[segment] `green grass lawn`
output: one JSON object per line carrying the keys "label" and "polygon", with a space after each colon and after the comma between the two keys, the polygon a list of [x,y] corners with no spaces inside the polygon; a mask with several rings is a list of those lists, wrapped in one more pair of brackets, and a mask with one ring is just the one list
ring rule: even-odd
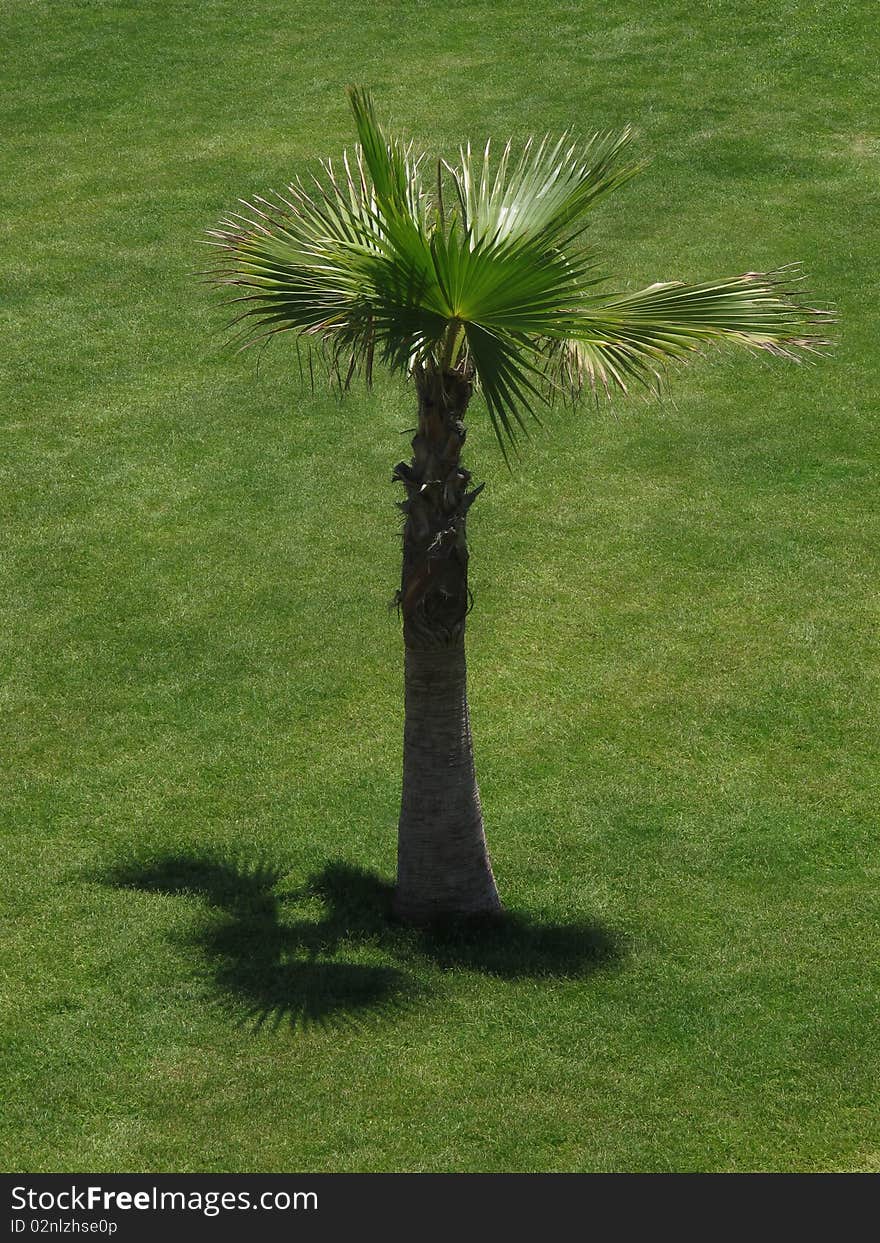
{"label": "green grass lawn", "polygon": [[[4,1062],[1,1168],[9,1170],[877,1170],[880,1166],[877,921],[878,689],[878,405],[876,15],[870,1],[753,3],[368,2],[28,3],[4,3],[1,543]],[[344,84],[372,86],[380,113],[432,149],[454,151],[459,139],[637,125],[652,167],[597,211],[593,232],[624,284],[707,278],[803,260],[814,295],[839,307],[836,356],[809,368],[719,354],[679,375],[668,397],[557,410],[507,474],[479,399],[472,406],[467,462],[488,488],[472,512],[471,710],[487,829],[501,892],[519,921],[485,945],[393,930],[381,915],[395,861],[402,723],[402,639],[392,610],[400,546],[390,466],[406,453],[413,394],[386,381],[343,402],[301,386],[292,348],[233,356],[221,349],[223,315],[190,273],[206,263],[198,236],[242,196],[269,190],[352,139]]]}

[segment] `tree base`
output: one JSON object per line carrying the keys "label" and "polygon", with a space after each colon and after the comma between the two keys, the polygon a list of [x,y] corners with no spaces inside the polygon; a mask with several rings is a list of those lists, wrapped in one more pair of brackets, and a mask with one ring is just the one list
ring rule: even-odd
{"label": "tree base", "polygon": [[396,887],[392,896],[391,911],[393,918],[399,922],[412,926],[423,927],[440,924],[479,924],[493,922],[503,916],[504,910],[500,898],[494,889],[478,901],[465,905],[452,901],[427,904],[409,896]]}

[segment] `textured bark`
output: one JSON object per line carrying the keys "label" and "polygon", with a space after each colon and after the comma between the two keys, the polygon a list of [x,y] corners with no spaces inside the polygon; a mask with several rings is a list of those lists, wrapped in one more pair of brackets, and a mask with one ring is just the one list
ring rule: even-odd
{"label": "textured bark", "polygon": [[496,913],[501,908],[487,852],[475,772],[466,689],[465,621],[469,605],[466,515],[480,488],[467,492],[470,473],[459,464],[466,432],[462,421],[471,393],[470,381],[453,372],[420,384],[419,426],[412,443],[413,461],[395,466],[394,476],[406,487],[402,580],[397,599],[402,615],[405,647],[405,711],[403,785],[398,841],[398,875],[394,909],[401,918],[421,923],[442,916]]}
{"label": "textured bark", "polygon": [[403,918],[418,923],[442,916],[497,913],[500,903],[488,857],[479,795],[475,777],[466,688],[465,656],[463,642],[452,647],[421,650],[407,648],[405,658],[406,686],[406,714],[404,744],[404,773],[398,845],[398,875],[394,910]]}

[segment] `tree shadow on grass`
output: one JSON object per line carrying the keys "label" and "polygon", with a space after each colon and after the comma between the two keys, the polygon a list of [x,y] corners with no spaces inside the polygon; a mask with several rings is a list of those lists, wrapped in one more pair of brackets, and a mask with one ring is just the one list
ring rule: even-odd
{"label": "tree shadow on grass", "polygon": [[[395,922],[391,915],[392,886],[378,876],[345,863],[330,863],[298,889],[278,892],[282,871],[266,863],[219,857],[206,852],[178,852],[133,858],[102,873],[102,880],[115,886],[159,893],[199,895],[216,913],[216,918],[194,935],[193,942],[208,962],[217,994],[243,1012],[254,1025],[350,1023],[361,1017],[401,1009],[429,991],[424,968],[472,971],[506,979],[529,977],[581,978],[621,960],[622,949],[608,931],[593,923],[553,924],[508,911],[489,920],[454,920],[415,930]],[[322,911],[318,917],[292,918],[290,908],[304,905]],[[387,964],[352,961],[366,952],[381,953]]]}
{"label": "tree shadow on grass", "polygon": [[306,889],[325,902],[325,927],[337,930],[341,940],[354,935],[361,939],[377,940],[393,950],[397,959],[415,967],[428,961],[444,969],[464,969],[508,979],[529,977],[580,978],[602,966],[610,966],[622,957],[622,948],[610,932],[594,922],[549,923],[509,910],[497,916],[441,920],[423,928],[409,928],[398,924],[391,916],[392,885],[376,875],[344,863],[331,863],[309,881]]}

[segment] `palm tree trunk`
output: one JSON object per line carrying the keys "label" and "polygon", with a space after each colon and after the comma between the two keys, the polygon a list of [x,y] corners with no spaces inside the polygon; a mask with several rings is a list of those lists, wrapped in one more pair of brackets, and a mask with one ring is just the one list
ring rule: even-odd
{"label": "palm tree trunk", "polygon": [[501,906],[488,857],[475,772],[466,688],[465,623],[468,607],[466,512],[480,490],[466,491],[471,475],[459,463],[466,432],[462,420],[471,392],[471,383],[456,372],[421,380],[419,419],[411,464],[399,463],[393,474],[406,488],[402,582],[397,599],[403,618],[405,653],[405,711],[403,785],[398,837],[398,871],[394,908],[399,918],[419,923],[445,916],[497,913]]}
{"label": "palm tree trunk", "polygon": [[499,911],[500,905],[487,853],[478,788],[476,784],[466,688],[466,662],[463,642],[452,647],[432,650],[405,649],[405,687],[404,772],[398,844],[398,873],[395,900],[396,914],[410,921],[421,922],[444,915],[469,915]]}

